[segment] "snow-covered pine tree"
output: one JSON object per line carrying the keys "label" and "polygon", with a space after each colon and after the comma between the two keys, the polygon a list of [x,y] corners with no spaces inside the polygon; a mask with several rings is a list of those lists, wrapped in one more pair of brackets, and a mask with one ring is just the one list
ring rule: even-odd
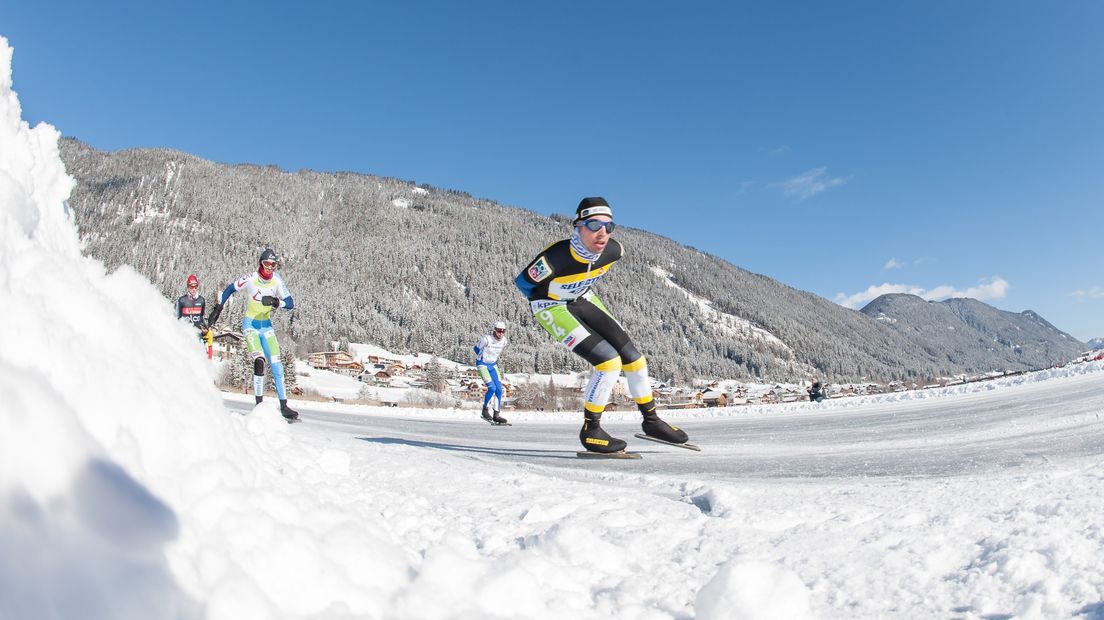
{"label": "snow-covered pine tree", "polygon": [[425,376],[428,388],[433,391],[439,393],[444,393],[447,389],[447,374],[438,357],[434,356],[425,366]]}

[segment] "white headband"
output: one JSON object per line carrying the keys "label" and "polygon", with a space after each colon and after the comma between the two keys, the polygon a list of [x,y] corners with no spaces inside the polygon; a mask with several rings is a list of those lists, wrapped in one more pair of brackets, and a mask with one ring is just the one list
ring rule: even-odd
{"label": "white headband", "polygon": [[580,211],[577,220],[581,220],[586,219],[595,215],[606,215],[612,217],[612,211],[609,206],[601,205],[587,208]]}

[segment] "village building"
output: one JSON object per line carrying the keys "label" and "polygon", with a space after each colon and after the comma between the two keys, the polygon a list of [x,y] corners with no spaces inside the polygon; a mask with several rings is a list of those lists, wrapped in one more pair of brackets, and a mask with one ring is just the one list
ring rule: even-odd
{"label": "village building", "polygon": [[707,407],[722,407],[727,406],[728,398],[724,392],[718,389],[718,385],[712,385],[699,393],[701,403]]}
{"label": "village building", "polygon": [[356,360],[348,351],[333,351],[331,352],[315,352],[308,355],[308,364],[313,368],[326,370],[343,374],[355,377],[364,372],[364,365]]}
{"label": "village building", "polygon": [[222,360],[234,360],[239,353],[244,343],[243,337],[239,334],[234,332],[224,332],[218,334],[213,337],[212,348],[212,358]]}

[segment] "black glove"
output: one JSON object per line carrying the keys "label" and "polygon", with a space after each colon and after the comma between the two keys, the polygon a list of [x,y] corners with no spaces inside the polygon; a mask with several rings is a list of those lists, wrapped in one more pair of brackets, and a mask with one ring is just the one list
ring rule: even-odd
{"label": "black glove", "polygon": [[262,297],[261,302],[264,305],[269,306],[273,308],[279,308],[279,301],[276,297],[267,295]]}
{"label": "black glove", "polygon": [[221,303],[215,303],[212,308],[207,318],[206,322],[208,326],[214,326],[218,319],[221,313],[223,307]]}

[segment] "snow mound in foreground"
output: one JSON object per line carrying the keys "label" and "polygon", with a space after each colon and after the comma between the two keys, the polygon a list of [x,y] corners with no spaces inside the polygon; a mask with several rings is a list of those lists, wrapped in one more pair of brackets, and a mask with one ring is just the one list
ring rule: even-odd
{"label": "snow mound in foreground", "polygon": [[[277,617],[290,613],[377,614],[396,587],[409,579],[409,559],[380,533],[386,530],[368,514],[353,517],[334,502],[304,501],[304,485],[325,486],[325,479],[349,473],[341,454],[299,447],[290,440],[288,427],[271,407],[262,407],[247,417],[229,415],[211,381],[211,369],[193,330],[174,319],[170,305],[147,280],[127,266],[108,274],[101,262],[82,256],[77,232],[66,201],[75,183],[66,173],[58,151],[58,131],[45,123],[32,128],[25,122],[11,80],[12,47],[0,36],[0,208],[0,303],[9,329],[0,352],[0,419],[5,425],[0,442],[0,617],[114,618]],[[279,472],[290,466],[301,480],[280,480]]]}

